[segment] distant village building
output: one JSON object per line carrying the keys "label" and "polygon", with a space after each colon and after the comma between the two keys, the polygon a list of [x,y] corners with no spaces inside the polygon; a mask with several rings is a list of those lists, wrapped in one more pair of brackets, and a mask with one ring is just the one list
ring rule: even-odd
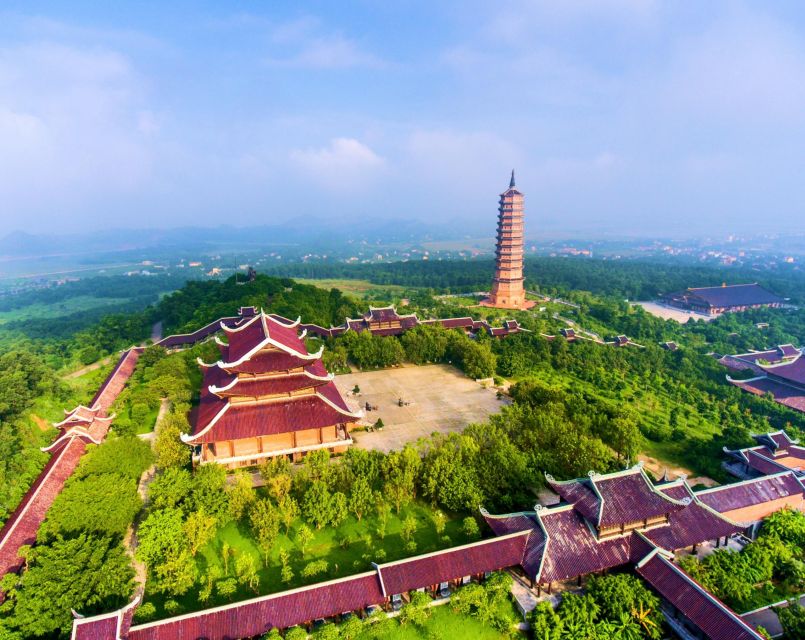
{"label": "distant village building", "polygon": [[661,296],[661,301],[670,306],[707,315],[717,315],[727,312],[737,312],[760,307],[779,307],[786,303],[785,299],[767,290],[756,283],[751,284],[723,285],[719,287],[690,288]]}
{"label": "distant village building", "polygon": [[354,411],[347,405],[321,361],[322,348],[315,354],[308,353],[302,338],[297,332],[299,322],[285,323],[261,311],[236,325],[220,324],[229,342],[216,338],[222,358],[214,364],[198,363],[205,369],[199,407],[192,421],[192,433],[182,435],[182,440],[194,448],[194,463],[219,463],[231,468],[255,465],[268,458],[282,456],[297,461],[310,451],[320,449],[342,452],[351,444],[350,429],[363,415],[361,411]]}
{"label": "distant village building", "polygon": [[512,173],[509,188],[500,195],[496,249],[496,267],[490,296],[480,304],[486,306],[507,309],[527,309],[534,306],[535,302],[526,300],[523,275],[524,195],[516,189],[514,171]]}

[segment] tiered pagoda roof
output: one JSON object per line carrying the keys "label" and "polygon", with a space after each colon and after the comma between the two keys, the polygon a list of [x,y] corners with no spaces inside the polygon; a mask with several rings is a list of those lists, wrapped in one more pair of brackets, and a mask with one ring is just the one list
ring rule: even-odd
{"label": "tiered pagoda roof", "polygon": [[229,342],[217,339],[222,359],[214,364],[200,363],[204,369],[204,378],[199,405],[195,415],[192,434],[182,434],[182,440],[189,444],[199,444],[292,432],[335,425],[360,418],[363,413],[352,411],[342,397],[320,359],[322,350],[309,354],[303,342],[304,333],[297,334],[298,322],[281,321],[261,311],[235,328],[221,324]]}

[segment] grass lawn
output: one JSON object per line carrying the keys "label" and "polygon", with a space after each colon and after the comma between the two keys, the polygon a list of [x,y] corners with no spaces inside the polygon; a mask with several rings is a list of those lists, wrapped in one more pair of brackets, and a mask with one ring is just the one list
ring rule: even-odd
{"label": "grass lawn", "polygon": [[486,640],[495,640],[509,638],[509,634],[503,634],[489,626],[485,625],[475,618],[453,612],[449,604],[433,607],[431,615],[424,627],[420,628],[410,624],[403,626],[396,624],[386,632],[378,635],[373,630],[369,629],[358,636],[358,640],[432,640],[436,638],[447,640],[457,639]]}
{"label": "grass lawn", "polygon": [[[448,541],[437,534],[431,518],[432,509],[424,503],[417,502],[404,507],[399,515],[392,511],[388,519],[385,536],[382,540],[377,533],[378,519],[374,514],[366,516],[359,522],[350,514],[338,528],[325,527],[320,530],[313,529],[314,537],[303,556],[295,533],[303,523],[301,519],[296,521],[292,527],[290,536],[284,534],[284,527],[269,557],[267,566],[246,522],[231,522],[219,529],[215,538],[199,551],[196,559],[201,579],[214,567],[228,578],[235,575],[235,560],[231,557],[225,567],[222,551],[225,543],[233,550],[235,558],[239,554],[250,554],[258,561],[260,582],[257,592],[246,586],[240,586],[232,601],[240,600],[371,570],[371,562],[387,562],[469,542],[462,530],[462,517],[449,515],[443,535],[450,536]],[[183,612],[229,603],[215,595],[205,604],[198,599],[198,586],[177,600]],[[415,537],[417,548],[414,553],[407,553],[400,534],[403,520],[412,514],[420,525]],[[283,548],[289,553],[294,579],[287,583],[281,582],[279,552]],[[323,559],[328,562],[327,572],[308,578],[302,578],[302,570],[309,562]],[[166,598],[146,589],[146,599],[154,603],[161,618],[165,616],[163,605]]]}
{"label": "grass lawn", "polygon": [[338,279],[312,279],[294,278],[298,282],[312,285],[329,290],[335,288],[345,293],[356,297],[365,298],[369,297],[376,298],[390,297],[392,298],[401,296],[408,288],[397,285],[378,285],[366,280]]}

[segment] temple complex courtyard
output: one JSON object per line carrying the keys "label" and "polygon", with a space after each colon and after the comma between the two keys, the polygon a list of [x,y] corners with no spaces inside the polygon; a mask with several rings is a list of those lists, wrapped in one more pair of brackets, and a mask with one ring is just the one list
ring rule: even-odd
{"label": "temple complex courtyard", "polygon": [[[365,423],[373,424],[380,418],[385,426],[381,431],[357,431],[352,434],[355,446],[387,452],[435,432],[461,431],[470,423],[485,420],[489,415],[498,412],[506,400],[498,400],[495,388],[486,388],[477,382],[466,377],[457,369],[448,365],[435,365],[417,366],[409,365],[396,368],[340,375],[335,378],[336,385],[349,404],[363,408],[368,404],[378,408],[366,412]],[[356,396],[352,392],[356,384],[360,389],[360,394]],[[398,406],[401,398],[405,406]]]}

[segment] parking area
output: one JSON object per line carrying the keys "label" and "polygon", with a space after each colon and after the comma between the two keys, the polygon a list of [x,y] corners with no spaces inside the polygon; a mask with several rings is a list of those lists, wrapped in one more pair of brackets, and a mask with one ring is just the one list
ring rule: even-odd
{"label": "parking area", "polygon": [[[361,372],[337,376],[335,382],[349,403],[364,408],[367,403],[374,409],[366,411],[366,422],[373,424],[380,418],[385,426],[382,431],[352,433],[355,446],[368,449],[377,449],[385,452],[401,448],[407,443],[436,432],[462,431],[469,423],[483,421],[490,415],[497,412],[506,401],[497,399],[496,390],[483,387],[478,383],[465,377],[462,372],[448,365],[409,366],[378,371]],[[357,384],[360,390],[358,395],[351,393]]]}

